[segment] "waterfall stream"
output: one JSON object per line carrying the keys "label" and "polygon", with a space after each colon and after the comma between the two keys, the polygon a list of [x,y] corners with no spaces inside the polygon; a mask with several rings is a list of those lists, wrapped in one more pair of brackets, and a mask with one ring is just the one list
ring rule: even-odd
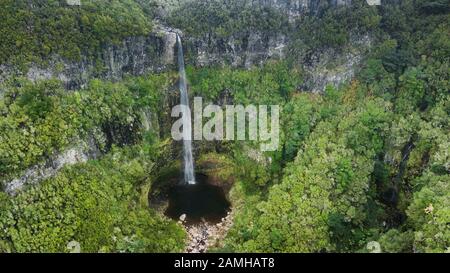
{"label": "waterfall stream", "polygon": [[183,145],[184,175],[184,183],[191,184],[191,185],[196,184],[195,177],[192,148],[192,131],[191,118],[189,104],[189,98],[187,93],[187,89],[185,68],[183,50],[180,36],[177,33],[178,55],[179,76],[180,78],[179,85],[180,89],[181,105],[186,107],[182,107],[183,134]]}

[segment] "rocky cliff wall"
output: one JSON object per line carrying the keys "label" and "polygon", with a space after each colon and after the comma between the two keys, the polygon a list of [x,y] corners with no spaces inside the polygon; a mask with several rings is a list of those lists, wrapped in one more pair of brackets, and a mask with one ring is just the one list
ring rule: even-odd
{"label": "rocky cliff wall", "polygon": [[101,51],[97,53],[97,58],[87,57],[82,57],[80,61],[68,61],[63,59],[58,56],[52,56],[46,65],[31,64],[27,71],[23,72],[16,68],[8,65],[0,65],[0,83],[13,75],[24,76],[33,81],[54,78],[61,80],[67,89],[75,89],[84,88],[90,79],[97,78],[116,81],[122,79],[124,75],[142,75],[146,73],[161,71],[166,69],[174,63],[174,51],[176,40],[176,34],[171,29],[161,26],[157,26],[152,33],[145,37],[130,37],[117,44],[113,44],[105,45]]}
{"label": "rocky cliff wall", "polygon": [[[68,61],[56,56],[52,56],[45,65],[31,64],[25,72],[6,64],[0,64],[0,83],[13,75],[24,76],[34,81],[42,79],[57,78],[65,84],[66,88],[70,90],[84,88],[91,78],[98,78],[116,81],[122,79],[124,75],[138,76],[151,72],[158,72],[173,68],[175,64],[174,58],[176,38],[176,32],[182,35],[188,64],[199,66],[220,65],[229,65],[248,68],[255,65],[260,65],[269,60],[285,58],[288,53],[287,49],[291,39],[289,31],[264,31],[240,30],[227,36],[220,36],[214,33],[207,33],[194,37],[183,35],[182,30],[171,29],[164,20],[157,22],[153,32],[145,37],[130,37],[117,44],[104,45],[101,51],[97,53],[97,58],[82,57],[80,61]],[[339,52],[321,49],[313,54],[313,58],[309,60],[300,60],[300,66],[304,65],[307,72],[306,79],[303,89],[313,91],[321,91],[327,83],[338,84],[351,78],[354,73],[354,68],[361,58],[358,52]],[[352,0],[235,0],[245,1],[254,6],[265,6],[278,9],[291,19],[307,14],[314,14],[325,8],[350,5]],[[159,0],[160,16],[167,16],[173,9],[194,0],[173,0],[168,2]],[[322,69],[327,66],[327,61],[339,60],[336,69]],[[356,37],[355,44],[362,37]],[[0,86],[0,98],[2,92]]]}
{"label": "rocky cliff wall", "polygon": [[[234,33],[226,37],[219,37],[209,33],[198,37],[185,36],[181,31],[158,24],[152,33],[145,37],[131,37],[115,45],[106,45],[98,54],[97,62],[84,57],[80,62],[68,62],[54,55],[47,66],[31,65],[27,72],[23,73],[11,66],[5,65],[0,65],[0,83],[12,75],[21,75],[33,80],[56,78],[61,80],[68,89],[84,88],[91,78],[100,78],[110,80],[120,80],[125,75],[138,75],[170,69],[175,65],[175,56],[176,32],[181,34],[189,63],[198,66],[221,65],[227,64],[232,66],[249,68],[254,65],[260,65],[271,59],[282,59],[286,57],[290,38],[285,32],[272,32],[252,31]],[[353,37],[349,46],[345,50],[325,49],[316,50],[303,64],[305,81],[299,88],[305,91],[321,92],[327,84],[337,85],[352,78],[365,53],[370,47],[370,39],[367,35],[363,37]],[[21,177],[5,183],[7,191],[12,194],[27,184],[31,184],[50,176],[57,172],[64,164],[73,164],[95,158],[96,153],[88,152],[95,148],[91,142],[91,149],[85,150],[86,145],[69,148],[43,164],[31,167]],[[290,19],[309,13],[316,13],[323,7],[330,5],[338,6],[351,4],[350,0],[335,0],[331,1],[313,0],[253,0],[253,5],[267,5],[284,11]],[[166,131],[169,129],[163,126],[155,130]],[[150,123],[144,126],[146,130],[150,130]],[[166,100],[170,100],[174,96],[168,95]],[[174,102],[166,101],[168,105]],[[165,124],[165,119],[160,121]]]}

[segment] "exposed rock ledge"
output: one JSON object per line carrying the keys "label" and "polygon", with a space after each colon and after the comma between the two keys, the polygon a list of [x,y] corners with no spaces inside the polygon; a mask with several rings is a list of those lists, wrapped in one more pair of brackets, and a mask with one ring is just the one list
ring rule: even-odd
{"label": "exposed rock ledge", "polygon": [[[113,137],[109,139],[105,133],[94,129],[95,132],[87,137],[86,139],[80,139],[72,141],[73,145],[68,147],[48,158],[44,162],[30,167],[22,173],[22,175],[12,180],[0,181],[0,186],[4,185],[4,191],[9,194],[14,196],[28,185],[36,184],[43,180],[50,178],[56,175],[63,167],[85,162],[92,159],[96,159],[102,156],[103,154],[99,147],[99,140],[104,145],[108,140],[112,143],[119,143],[120,140]],[[159,130],[159,124],[150,109],[144,109],[141,113],[141,129],[146,132]],[[95,139],[93,135],[98,136]]]}
{"label": "exposed rock ledge", "polygon": [[88,161],[90,159],[98,157],[100,155],[100,151],[96,148],[92,139],[87,142],[81,142],[59,154],[57,154],[43,163],[33,166],[26,170],[22,176],[5,183],[5,192],[13,196],[22,190],[25,186],[36,184],[45,179],[52,177],[57,174],[58,171],[66,165],[71,165]]}

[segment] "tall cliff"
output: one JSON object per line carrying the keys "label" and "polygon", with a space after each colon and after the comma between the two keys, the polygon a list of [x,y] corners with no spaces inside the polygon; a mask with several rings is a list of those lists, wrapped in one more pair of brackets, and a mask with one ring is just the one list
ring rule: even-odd
{"label": "tall cliff", "polygon": [[166,69],[174,63],[174,46],[176,42],[176,35],[167,28],[158,25],[148,36],[136,36],[127,38],[117,44],[111,43],[103,45],[100,51],[96,53],[97,58],[88,57],[83,55],[80,61],[70,61],[57,55],[52,55],[45,64],[32,63],[24,72],[11,65],[0,65],[0,83],[12,75],[24,76],[34,81],[38,80],[56,78],[62,81],[67,89],[75,89],[84,88],[90,79],[97,78],[116,81],[122,79],[124,75],[142,75],[146,73],[160,71]]}
{"label": "tall cliff", "polygon": [[[154,15],[155,26],[148,35],[132,36],[115,43],[102,43],[94,58],[82,52],[80,60],[75,61],[66,59],[57,54],[52,54],[47,57],[45,64],[33,62],[24,69],[7,63],[0,64],[0,84],[12,75],[23,76],[33,80],[56,78],[62,81],[68,89],[84,88],[90,79],[99,78],[117,81],[127,74],[137,75],[169,69],[174,63],[175,31],[182,34],[185,44],[188,63],[198,66],[219,65],[229,65],[249,68],[254,65],[259,65],[271,59],[283,59],[291,56],[291,48],[298,37],[294,35],[297,29],[302,28],[298,21],[306,16],[321,16],[321,12],[331,9],[352,5],[350,0],[273,0],[201,1],[183,0],[157,1],[136,1],[140,2],[151,2],[151,8]],[[321,91],[327,83],[337,84],[350,78],[362,52],[355,52],[349,48],[342,51],[321,48],[298,60],[299,65],[304,67],[306,80],[303,89],[314,91]],[[367,45],[367,36],[354,36],[350,42],[355,46]],[[330,70],[320,71],[332,60],[335,70],[330,74]]]}
{"label": "tall cliff", "polygon": [[[66,88],[70,90],[85,88],[91,79],[98,78],[115,81],[119,81],[126,75],[139,75],[173,69],[175,65],[176,33],[182,35],[188,64],[197,66],[228,65],[239,67],[250,68],[275,59],[290,59],[302,68],[304,82],[298,89],[315,92],[323,91],[327,84],[337,85],[352,78],[356,68],[371,44],[370,35],[352,35],[348,42],[339,48],[326,45],[308,50],[304,49],[308,37],[299,35],[297,30],[308,31],[310,25],[302,26],[303,18],[320,18],[323,11],[350,5],[350,1],[278,0],[232,1],[228,2],[221,0],[206,1],[180,0],[152,5],[152,9],[155,14],[151,31],[144,35],[133,35],[116,42],[103,42],[94,54],[82,52],[80,60],[70,60],[58,54],[50,54],[44,62],[30,62],[25,68],[6,63],[0,65],[0,83],[13,76],[23,76],[33,81],[56,78],[63,82]],[[61,151],[40,164],[32,166],[23,172],[22,176],[5,182],[7,192],[13,194],[28,184],[32,184],[53,175],[66,164],[73,164],[97,157],[101,153],[92,140],[86,139]],[[0,84],[0,98],[2,93]]]}

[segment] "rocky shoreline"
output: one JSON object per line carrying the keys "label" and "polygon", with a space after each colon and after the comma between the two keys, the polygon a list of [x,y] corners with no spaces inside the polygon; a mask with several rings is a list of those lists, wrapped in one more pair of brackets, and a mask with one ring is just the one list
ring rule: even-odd
{"label": "rocky shoreline", "polygon": [[231,226],[233,221],[233,215],[232,211],[229,211],[226,217],[222,218],[220,222],[215,224],[206,222],[204,219],[201,223],[189,225],[185,225],[185,217],[181,216],[180,218],[180,222],[185,228],[188,235],[188,242],[185,251],[187,253],[203,253],[207,252],[207,250],[212,248],[221,247],[223,240]]}

